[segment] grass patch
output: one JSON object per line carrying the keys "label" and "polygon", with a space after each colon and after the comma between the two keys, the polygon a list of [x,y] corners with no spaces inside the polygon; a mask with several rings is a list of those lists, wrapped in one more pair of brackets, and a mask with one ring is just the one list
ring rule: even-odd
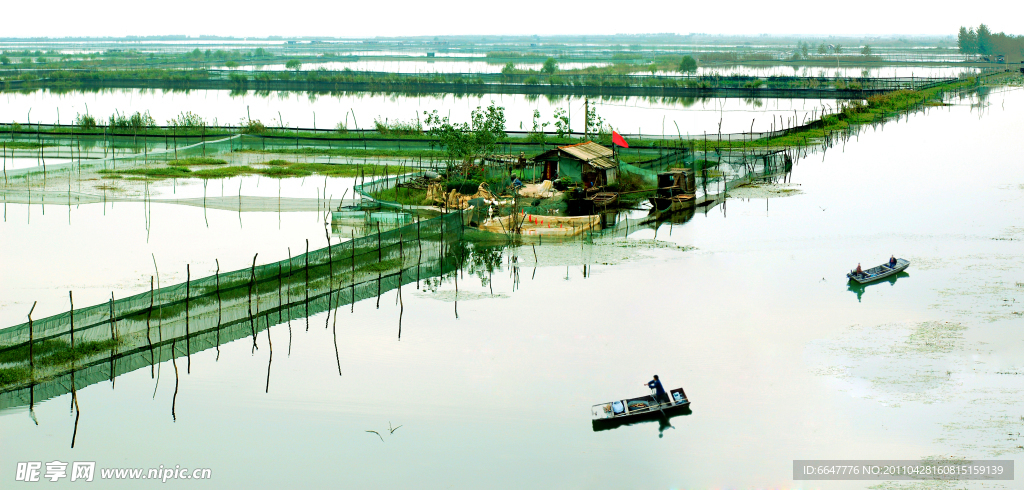
{"label": "grass patch", "polygon": [[[72,349],[69,343],[61,340],[47,340],[35,342],[31,354],[37,367],[45,367],[60,366],[79,361],[102,353],[106,353],[120,345],[121,339],[110,339],[102,341],[79,341]],[[30,352],[28,346],[24,345],[16,348],[0,352],[0,363],[22,363],[26,365],[0,369],[0,385],[6,385],[25,380],[30,376],[30,370],[27,366],[30,362]]]}
{"label": "grass patch", "polygon": [[225,165],[228,163],[224,160],[207,157],[192,157],[188,158],[174,160],[167,163],[168,166],[179,167],[201,166],[214,165]]}
{"label": "grass patch", "polygon": [[407,205],[431,205],[434,204],[426,199],[426,190],[420,189],[398,188],[388,188],[372,194],[373,198],[384,201],[395,202]]}
{"label": "grass patch", "polygon": [[396,258],[394,259],[390,259],[375,263],[368,264],[359,268],[357,270],[375,272],[384,272],[397,269],[403,265],[403,260]]}
{"label": "grass patch", "polygon": [[99,171],[99,173],[107,175],[125,175],[140,176],[159,179],[164,178],[182,178],[189,177],[191,173],[189,169],[181,167],[159,167],[155,168],[136,168],[119,170],[105,169]]}
{"label": "grass patch", "polygon": [[118,346],[121,340],[116,339],[109,339],[102,341],[88,341],[78,342],[72,350],[68,344],[64,344],[64,348],[55,350],[50,354],[40,359],[39,364],[46,366],[56,366],[79,361],[79,360],[112,350]]}
{"label": "grass patch", "polygon": [[12,141],[1,142],[0,144],[8,149],[38,149],[50,146],[50,145],[43,144],[30,142]]}
{"label": "grass patch", "polygon": [[[361,157],[400,157],[409,158],[442,159],[447,157],[445,151],[424,149],[420,150],[405,150],[396,148],[382,149],[340,148],[280,148],[272,150],[239,150],[244,153],[286,154],[316,156],[338,156]],[[402,140],[414,140],[414,137],[404,136]],[[367,136],[367,140],[375,139]]]}
{"label": "grass patch", "polygon": [[20,367],[4,368],[0,368],[0,386],[5,386],[21,382],[29,378],[31,374],[30,368]]}
{"label": "grass patch", "polygon": [[191,172],[190,176],[195,178],[208,179],[214,179],[229,178],[239,176],[258,174],[261,171],[248,166],[228,166],[224,167],[204,169]]}

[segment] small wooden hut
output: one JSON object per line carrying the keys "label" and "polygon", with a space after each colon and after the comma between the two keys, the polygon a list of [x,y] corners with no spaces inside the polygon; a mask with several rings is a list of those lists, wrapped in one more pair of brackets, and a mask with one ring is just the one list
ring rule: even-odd
{"label": "small wooden hut", "polygon": [[535,162],[544,165],[542,175],[545,180],[551,180],[562,177],[568,177],[574,181],[582,183],[589,187],[602,186],[615,183],[618,177],[619,165],[614,156],[613,150],[591,141],[560,147],[543,153],[534,158]]}

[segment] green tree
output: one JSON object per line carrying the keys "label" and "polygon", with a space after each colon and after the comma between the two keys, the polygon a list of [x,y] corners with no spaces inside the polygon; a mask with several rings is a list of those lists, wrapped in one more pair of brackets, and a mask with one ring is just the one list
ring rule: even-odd
{"label": "green tree", "polygon": [[516,69],[514,63],[510,61],[505,64],[501,71],[501,73],[505,75],[509,75],[514,74]]}
{"label": "green tree", "polygon": [[478,106],[471,114],[471,119],[469,123],[452,123],[448,116],[440,116],[437,110],[430,112],[424,112],[428,134],[438,139],[448,158],[449,167],[468,160],[478,153],[491,153],[496,150],[499,142],[506,137],[504,107],[496,106],[493,102],[486,108]]}
{"label": "green tree", "polygon": [[225,67],[230,68],[235,68],[239,66],[239,65],[237,62],[233,61],[228,61],[226,62],[225,63]]}
{"label": "green tree", "polygon": [[5,65],[9,65],[11,62],[11,60],[6,56],[0,55],[0,64]]}
{"label": "green tree", "polygon": [[554,58],[550,57],[543,63],[542,72],[549,74],[554,74],[557,70],[557,62]]}
{"label": "green tree", "polygon": [[992,35],[987,25],[981,23],[977,30],[977,52],[981,54],[993,54]]}
{"label": "green tree", "polygon": [[540,121],[541,116],[540,111],[535,109],[533,112],[532,123],[532,127],[528,137],[529,140],[534,142],[541,143],[545,142],[545,132],[546,128],[550,123],[546,122],[542,123]]}
{"label": "green tree", "polygon": [[560,139],[568,135],[570,130],[569,125],[569,119],[565,110],[561,108],[557,108],[554,110],[555,126],[556,133]]}
{"label": "green tree", "polygon": [[690,55],[685,55],[682,59],[679,66],[679,71],[684,73],[693,72],[697,70],[697,60]]}
{"label": "green tree", "polygon": [[837,43],[834,47],[834,51],[837,55],[841,53],[843,48],[842,45]]}
{"label": "green tree", "polygon": [[301,68],[302,64],[299,60],[295,59],[291,59],[286,62],[285,67],[290,70],[294,70],[298,71]]}
{"label": "green tree", "polygon": [[870,56],[872,54],[872,50],[870,46],[871,45],[864,45],[862,49],[861,50],[861,54],[866,56]]}
{"label": "green tree", "polygon": [[817,53],[823,55],[827,53],[827,45],[823,42],[821,43],[820,43],[817,49]]}
{"label": "green tree", "polygon": [[802,56],[806,58],[809,54],[810,49],[810,45],[807,41],[802,41],[800,44],[800,51],[802,55]]}
{"label": "green tree", "polygon": [[977,35],[974,31],[973,27],[969,29],[961,26],[958,36],[958,47],[961,54],[978,54],[978,39]]}

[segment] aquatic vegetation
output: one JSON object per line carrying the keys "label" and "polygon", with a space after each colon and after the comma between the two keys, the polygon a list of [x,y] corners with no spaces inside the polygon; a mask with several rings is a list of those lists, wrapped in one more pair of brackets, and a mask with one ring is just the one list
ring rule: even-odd
{"label": "aquatic vegetation", "polygon": [[227,163],[225,160],[207,157],[190,157],[188,158],[173,160],[167,163],[168,166],[183,167],[217,165],[226,165]]}
{"label": "aquatic vegetation", "polygon": [[[312,175],[321,175],[335,177],[354,177],[364,175],[396,175],[409,171],[404,167],[392,165],[350,165],[291,162],[279,159],[272,160],[266,163],[266,167],[245,165],[229,165],[227,161],[208,157],[191,157],[168,162],[168,166],[98,170],[103,179],[113,179],[125,176],[134,176],[155,179],[183,178],[218,179],[249,175],[260,175],[273,178],[305,177]],[[194,170],[188,167],[209,167]]]}
{"label": "aquatic vegetation", "polygon": [[0,386],[16,384],[26,381],[32,376],[32,369],[29,365],[34,363],[36,368],[59,367],[75,363],[99,354],[105,354],[118,347],[124,341],[118,338],[101,341],[77,341],[73,348],[68,342],[61,340],[50,340],[36,341],[33,345],[31,351],[27,345],[0,351],[0,363],[7,364],[19,364],[15,366],[0,368]]}

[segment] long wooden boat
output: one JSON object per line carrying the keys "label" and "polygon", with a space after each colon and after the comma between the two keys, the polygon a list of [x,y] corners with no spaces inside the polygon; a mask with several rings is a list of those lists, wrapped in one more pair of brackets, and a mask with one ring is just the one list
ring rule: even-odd
{"label": "long wooden boat", "polygon": [[682,388],[676,388],[668,392],[670,399],[669,403],[658,402],[650,395],[598,404],[592,407],[592,423],[594,431],[647,419],[688,413],[690,402]]}
{"label": "long wooden boat", "polygon": [[907,260],[901,258],[896,261],[896,266],[890,266],[888,263],[864,270],[859,274],[853,271],[847,274],[849,280],[862,284],[873,282],[899,273],[906,269],[911,263]]}
{"label": "long wooden boat", "polygon": [[669,197],[650,197],[649,200],[654,210],[661,213],[672,212],[696,206],[695,194],[679,194]]}

